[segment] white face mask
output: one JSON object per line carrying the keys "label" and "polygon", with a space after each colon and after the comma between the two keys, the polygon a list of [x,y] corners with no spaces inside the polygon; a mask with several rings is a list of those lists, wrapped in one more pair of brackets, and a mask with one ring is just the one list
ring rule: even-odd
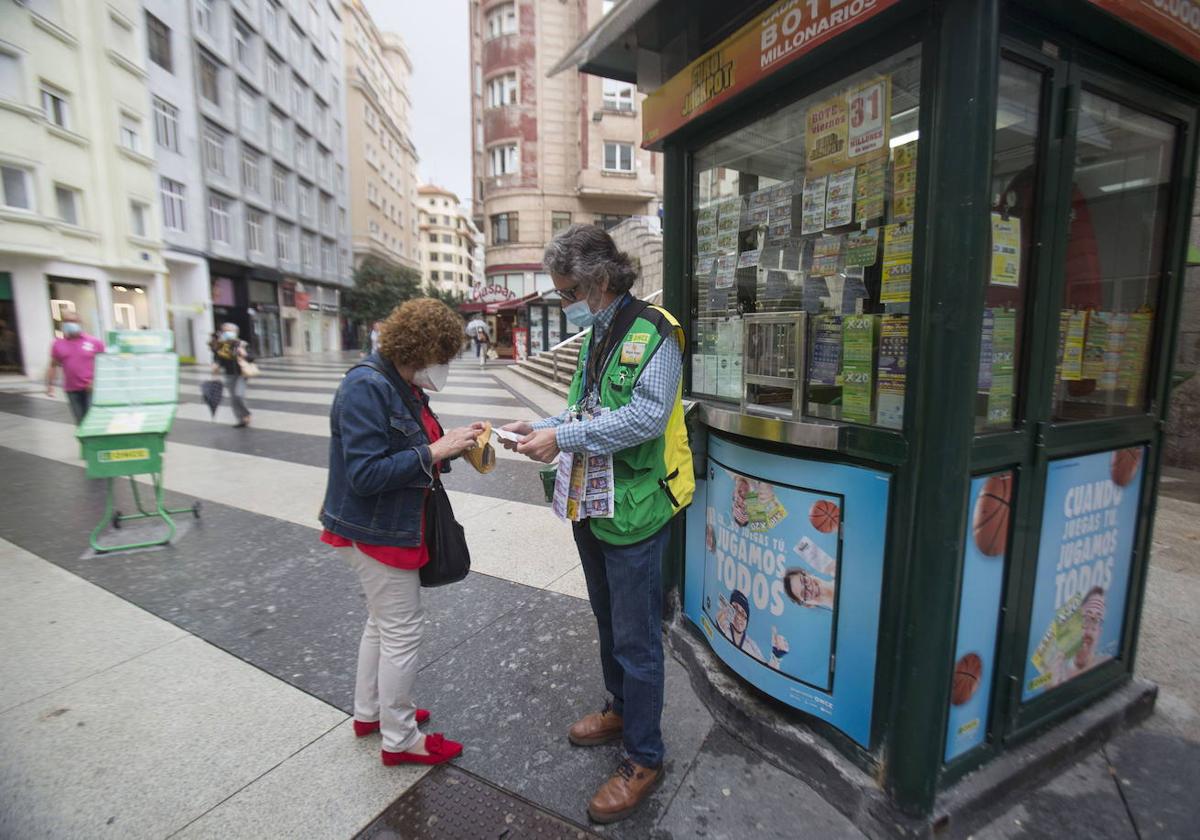
{"label": "white face mask", "polygon": [[417,386],[430,391],[439,392],[444,388],[447,382],[450,369],[449,363],[430,366],[419,370],[414,375],[413,381]]}

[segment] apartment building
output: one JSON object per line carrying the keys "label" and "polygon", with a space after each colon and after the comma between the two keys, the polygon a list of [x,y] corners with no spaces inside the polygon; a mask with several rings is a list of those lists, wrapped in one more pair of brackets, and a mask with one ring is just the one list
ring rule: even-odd
{"label": "apartment building", "polygon": [[77,0],[27,0],[0,6],[0,372],[42,377],[49,360],[49,348],[65,313],[77,313],[89,333],[102,336],[107,329],[165,328],[166,298],[149,106],[145,77],[145,36],[138,0],[109,0],[103,4]]}
{"label": "apartment building", "polygon": [[260,357],[341,349],[340,289],[350,282],[351,263],[347,200],[341,3],[327,0],[142,0],[156,158],[159,162],[158,196],[171,279],[173,325],[200,361],[207,357],[206,337],[213,324],[233,321]]}
{"label": "apartment building", "polygon": [[424,283],[445,291],[453,292],[465,298],[469,296],[473,287],[481,284],[483,268],[479,263],[482,237],[467,211],[462,207],[456,194],[448,190],[432,185],[423,185],[418,188],[419,206],[419,228],[421,244],[421,271]]}
{"label": "apartment building", "polygon": [[662,200],[662,164],[659,155],[640,149],[640,97],[633,85],[565,71],[547,79],[547,73],[614,4],[611,0],[581,0],[569,4],[556,0],[471,0],[471,40],[474,192],[471,203],[476,224],[486,234],[486,286],[504,286],[519,296],[548,289],[551,283],[540,267],[544,245],[555,233],[573,223],[593,223],[609,228],[632,216],[657,215]]}
{"label": "apartment building", "polygon": [[345,76],[347,83],[347,121],[353,260],[357,266],[367,255],[415,270],[421,269],[417,211],[417,155],[410,128],[411,103],[408,90],[413,67],[401,36],[378,30],[361,0],[343,0],[347,35],[344,48]]}

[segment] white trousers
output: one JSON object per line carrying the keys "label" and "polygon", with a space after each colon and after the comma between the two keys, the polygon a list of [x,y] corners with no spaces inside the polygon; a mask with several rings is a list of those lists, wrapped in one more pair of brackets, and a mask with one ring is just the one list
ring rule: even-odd
{"label": "white trousers", "polygon": [[416,704],[411,695],[418,668],[418,654],[424,626],[424,609],[421,602],[419,571],[392,567],[373,559],[352,546],[336,549],[356,573],[366,595],[369,614],[360,643],[354,705],[354,719],[366,722],[379,720],[383,749],[392,752],[407,751],[421,742],[423,737],[415,720]]}

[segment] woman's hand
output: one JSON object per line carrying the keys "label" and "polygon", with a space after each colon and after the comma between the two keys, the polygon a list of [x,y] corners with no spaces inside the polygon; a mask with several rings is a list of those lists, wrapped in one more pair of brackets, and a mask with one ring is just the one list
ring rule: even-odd
{"label": "woman's hand", "polygon": [[477,437],[484,428],[483,423],[477,422],[468,426],[449,430],[438,440],[430,445],[431,458],[437,463],[457,456],[468,450],[477,447]]}
{"label": "woman's hand", "polygon": [[[516,421],[500,427],[502,430],[510,432],[526,437],[533,433],[532,425],[526,421]],[[506,440],[501,437],[500,442],[505,449],[512,451],[516,451],[518,446],[517,442]]]}

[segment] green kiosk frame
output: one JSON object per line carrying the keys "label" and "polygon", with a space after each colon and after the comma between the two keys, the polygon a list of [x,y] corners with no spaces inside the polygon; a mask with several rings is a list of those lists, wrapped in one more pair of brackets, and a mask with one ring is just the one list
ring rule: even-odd
{"label": "green kiosk frame", "polygon": [[[794,0],[735,4],[706,0],[625,1],[604,18],[558,66],[640,84],[644,146],[665,153],[664,299],[689,332],[684,385],[697,464],[698,496],[681,523],[668,570],[680,603],[668,635],[694,681],[756,743],[803,773],[873,833],[934,831],[977,801],[1152,709],[1156,689],[1134,675],[1196,169],[1200,68],[1200,6],[1147,0]],[[818,736],[875,791],[847,798],[829,765],[788,754],[786,732],[799,729],[794,753]]]}

